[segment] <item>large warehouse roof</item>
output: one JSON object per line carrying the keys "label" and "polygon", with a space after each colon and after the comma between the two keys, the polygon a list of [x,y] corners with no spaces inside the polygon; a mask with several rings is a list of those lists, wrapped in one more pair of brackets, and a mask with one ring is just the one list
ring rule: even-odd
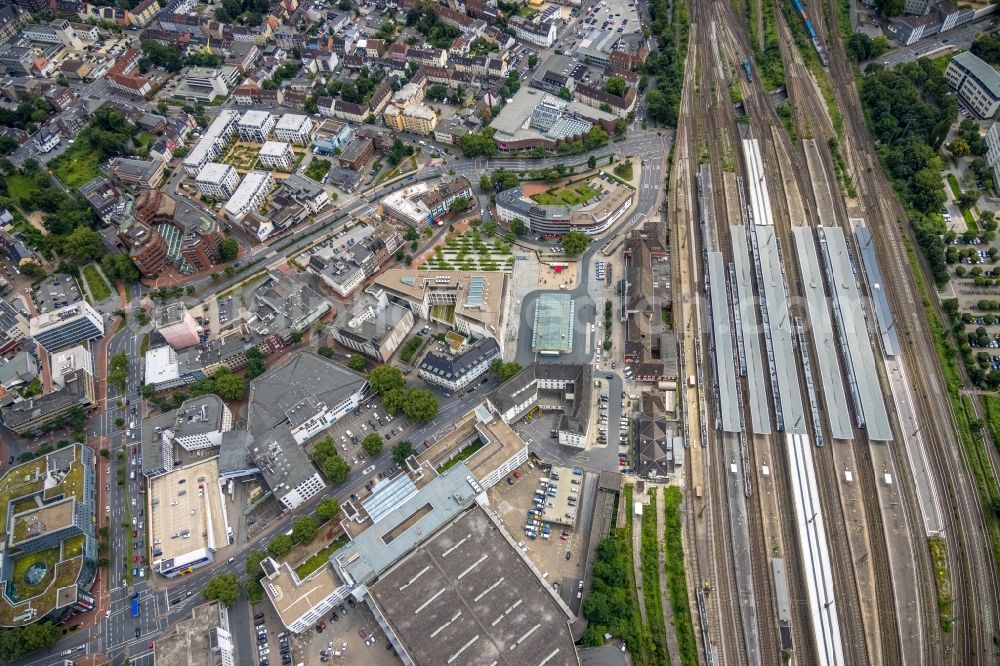
{"label": "large warehouse roof", "polygon": [[579,662],[568,623],[570,618],[547,586],[479,505],[474,505],[387,571],[370,589],[379,608],[413,661],[419,664],[461,664],[468,666],[499,664],[537,664],[577,666]]}

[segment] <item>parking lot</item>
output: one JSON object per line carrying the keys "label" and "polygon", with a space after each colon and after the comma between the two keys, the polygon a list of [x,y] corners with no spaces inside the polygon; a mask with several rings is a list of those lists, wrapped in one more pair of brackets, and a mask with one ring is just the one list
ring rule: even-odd
{"label": "parking lot", "polygon": [[46,278],[33,289],[32,296],[38,311],[42,313],[48,312],[82,300],[77,284],[73,277],[65,274],[58,273]]}
{"label": "parking lot", "polygon": [[265,602],[252,607],[255,613],[253,620],[257,643],[256,647],[246,646],[239,646],[243,663],[251,664],[255,663],[264,666],[289,666],[303,662],[303,642],[286,631],[269,603]]}
{"label": "parking lot", "polygon": [[383,447],[390,448],[402,440],[402,433],[411,425],[403,415],[392,416],[387,413],[378,398],[371,398],[350,414],[336,422],[322,436],[314,438],[314,444],[327,436],[332,437],[342,458],[354,469],[362,469],[366,476],[371,476],[374,481],[382,477],[382,471],[376,474],[374,469],[370,469],[369,457],[361,447],[361,443],[368,434],[375,432],[383,438]]}
{"label": "parking lot", "polygon": [[360,664],[366,666],[386,666],[399,664],[400,660],[379,626],[366,603],[355,603],[345,602],[333,611],[321,623],[326,626],[322,632],[311,630],[294,640],[297,655],[300,648],[306,666],[323,663],[342,664]]}
{"label": "parking lot", "polygon": [[[500,482],[487,491],[490,499],[490,503],[509,532],[519,542],[519,546],[551,585],[556,589],[570,608],[578,609],[582,599],[585,557],[583,541],[580,530],[552,523],[550,527],[550,538],[537,537],[533,538],[526,534],[526,524],[531,518],[529,511],[534,510],[533,498],[543,476],[548,477],[548,473],[544,473],[537,467],[523,465],[517,470],[518,478],[511,477],[514,483]],[[559,483],[582,487],[571,482],[583,479],[570,473],[562,473]],[[578,517],[586,521],[585,512],[580,512]]]}

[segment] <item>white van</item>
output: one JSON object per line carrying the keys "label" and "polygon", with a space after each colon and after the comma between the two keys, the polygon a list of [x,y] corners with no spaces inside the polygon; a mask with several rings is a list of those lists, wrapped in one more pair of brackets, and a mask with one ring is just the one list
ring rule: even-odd
{"label": "white van", "polygon": [[345,431],[348,438],[353,438],[353,436],[354,436],[350,430],[347,430]]}

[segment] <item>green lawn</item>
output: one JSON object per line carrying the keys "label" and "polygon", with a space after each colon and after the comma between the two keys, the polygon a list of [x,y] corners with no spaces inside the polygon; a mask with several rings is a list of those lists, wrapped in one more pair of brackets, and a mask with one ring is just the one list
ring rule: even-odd
{"label": "green lawn", "polygon": [[319,183],[326,175],[329,171],[332,165],[331,161],[319,158],[313,158],[305,172],[305,176]]}
{"label": "green lawn", "polygon": [[454,457],[443,464],[438,468],[438,474],[442,473],[461,462],[465,460],[479,450],[485,445],[483,441],[479,439],[477,439],[465,447]]}
{"label": "green lawn", "polygon": [[950,186],[953,196],[957,199],[961,194],[961,190],[956,178],[954,175],[949,173],[947,176],[947,180]]}
{"label": "green lawn", "polygon": [[88,265],[83,268],[83,275],[86,281],[90,291],[95,301],[100,302],[111,296],[111,291],[106,281],[94,265]]}
{"label": "green lawn", "polygon": [[[39,552],[27,554],[15,559],[13,569],[12,581],[17,591],[17,597],[23,600],[37,595],[44,591],[54,578],[55,574],[55,567],[60,557],[60,548],[56,546]],[[45,562],[47,568],[44,578],[36,585],[28,585],[24,580],[24,576],[30,566],[37,561]]]}
{"label": "green lawn", "polygon": [[591,199],[599,194],[599,191],[589,186],[588,184],[581,182],[565,187],[552,190],[534,195],[530,198],[542,205],[579,205]]}
{"label": "green lawn", "polygon": [[140,132],[134,140],[137,154],[144,155],[148,155],[148,149],[157,141],[155,136],[146,132]]}
{"label": "green lawn", "polygon": [[98,175],[98,169],[100,162],[100,155],[92,149],[86,140],[79,140],[61,155],[49,163],[50,169],[67,187],[78,188]]}
{"label": "green lawn", "polygon": [[8,193],[11,199],[16,202],[22,198],[28,198],[38,191],[37,187],[30,177],[17,173],[12,173],[6,177]]}
{"label": "green lawn", "polygon": [[346,535],[342,535],[325,547],[295,567],[295,571],[301,580],[318,569],[325,563],[329,561],[330,555],[347,543],[348,539]]}

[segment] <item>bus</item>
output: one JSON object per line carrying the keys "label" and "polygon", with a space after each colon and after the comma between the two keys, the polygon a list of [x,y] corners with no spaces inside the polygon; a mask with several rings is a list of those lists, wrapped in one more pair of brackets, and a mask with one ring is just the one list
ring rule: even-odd
{"label": "bus", "polygon": [[131,616],[134,618],[139,616],[139,596],[138,592],[134,592],[131,598]]}

